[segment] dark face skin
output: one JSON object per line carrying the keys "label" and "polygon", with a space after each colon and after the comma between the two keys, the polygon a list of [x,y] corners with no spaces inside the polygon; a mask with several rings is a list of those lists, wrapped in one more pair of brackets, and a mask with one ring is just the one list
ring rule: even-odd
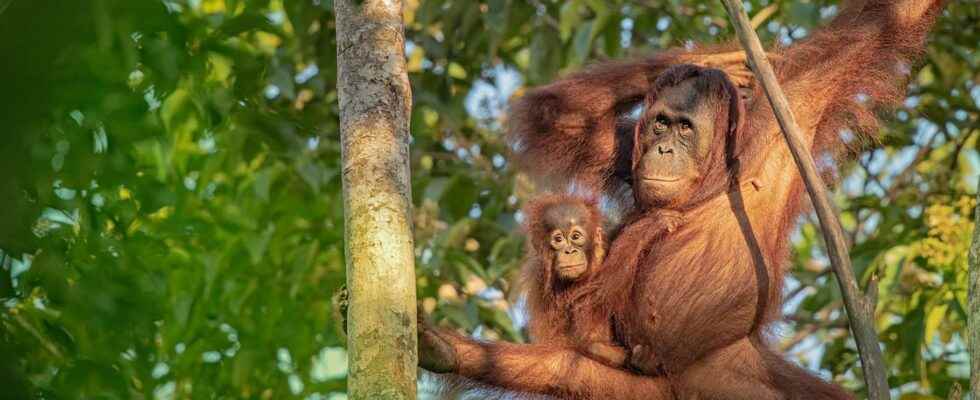
{"label": "dark face skin", "polygon": [[694,80],[686,80],[676,86],[664,89],[654,104],[641,116],[646,122],[638,137],[641,153],[634,172],[635,184],[634,188],[638,201],[645,205],[660,205],[681,204],[692,194],[708,154],[715,129],[715,105],[695,89]]}
{"label": "dark face skin", "polygon": [[591,248],[593,241],[592,234],[587,227],[590,216],[588,209],[581,205],[566,204],[553,207],[545,212],[544,221],[549,230],[548,242],[552,251],[554,271],[561,280],[572,281],[579,279],[588,271]]}

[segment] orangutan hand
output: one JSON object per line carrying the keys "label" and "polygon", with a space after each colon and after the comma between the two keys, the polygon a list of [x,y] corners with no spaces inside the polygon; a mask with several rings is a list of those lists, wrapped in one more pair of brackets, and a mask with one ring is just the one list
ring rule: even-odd
{"label": "orangutan hand", "polygon": [[418,343],[419,345],[419,366],[429,371],[439,373],[448,373],[457,371],[458,362],[456,353],[447,335],[434,328],[420,322],[419,327]]}

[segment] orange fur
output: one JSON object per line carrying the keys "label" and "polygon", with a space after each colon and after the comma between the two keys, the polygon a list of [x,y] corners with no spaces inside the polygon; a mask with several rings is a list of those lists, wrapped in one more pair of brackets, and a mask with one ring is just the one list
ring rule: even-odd
{"label": "orange fur", "polygon": [[[488,343],[442,332],[458,355],[457,373],[481,382],[509,389],[580,399],[642,398],[651,399],[752,398],[805,399],[844,399],[851,395],[789,363],[767,347],[763,332],[780,310],[783,275],[788,265],[790,231],[806,206],[801,179],[763,95],[757,90],[738,128],[715,145],[726,153],[722,171],[714,162],[708,174],[721,173],[721,178],[704,182],[703,195],[690,204],[670,205],[684,220],[677,229],[653,238],[644,231],[660,210],[638,210],[613,242],[602,269],[599,293],[608,299],[594,304],[596,313],[613,313],[617,337],[627,346],[637,345],[650,351],[640,368],[657,377],[643,377],[594,362],[571,347],[561,345]],[[942,7],[942,0],[867,0],[850,3],[832,23],[802,42],[781,50],[773,66],[814,154],[830,160],[850,155],[860,142],[876,139],[877,111],[900,100],[908,70],[924,46],[926,34]],[[581,179],[607,191],[622,159],[615,124],[617,109],[651,88],[647,76],[660,75],[676,54],[614,64],[587,71],[536,90],[515,105],[512,133],[520,164],[552,185]],[[835,175],[837,164],[829,160],[820,166],[828,179]],[[858,141],[841,140],[842,129],[850,129]],[[719,100],[730,99],[730,89],[717,93]],[[650,390],[639,397],[636,387]],[[759,391],[747,394],[747,385]]]}
{"label": "orange fur", "polygon": [[[576,332],[587,333],[598,340],[612,341],[607,317],[604,326],[596,326],[573,316],[572,312],[576,301],[574,297],[575,290],[596,277],[603,260],[605,252],[605,242],[602,227],[603,218],[594,199],[573,197],[568,195],[552,194],[536,198],[525,207],[525,222],[524,226],[530,241],[531,251],[522,271],[522,287],[527,299],[527,310],[531,340],[540,343],[580,344],[589,340]],[[591,234],[593,242],[588,250],[589,266],[584,275],[574,282],[563,282],[556,276],[552,262],[549,240],[551,227],[546,226],[543,215],[548,209],[568,204],[583,204],[589,213],[584,229]]]}

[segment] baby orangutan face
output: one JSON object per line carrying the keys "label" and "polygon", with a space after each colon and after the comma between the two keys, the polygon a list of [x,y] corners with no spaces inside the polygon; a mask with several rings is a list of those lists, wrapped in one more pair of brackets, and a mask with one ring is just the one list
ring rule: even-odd
{"label": "baby orangutan face", "polygon": [[571,281],[579,279],[589,270],[589,266],[594,238],[591,233],[595,229],[589,221],[591,216],[588,209],[583,204],[560,204],[548,209],[544,216],[545,222],[550,231],[549,242],[552,253],[552,264],[558,277],[562,280]]}

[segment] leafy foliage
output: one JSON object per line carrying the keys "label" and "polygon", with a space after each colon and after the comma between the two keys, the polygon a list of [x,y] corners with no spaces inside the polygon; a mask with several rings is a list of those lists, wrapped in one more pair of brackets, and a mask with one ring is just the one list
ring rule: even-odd
{"label": "leafy foliage", "polygon": [[[8,398],[343,398],[346,371],[344,341],[329,299],[344,281],[334,25],[331,1],[233,0],[0,1],[0,73],[5,82],[0,118],[6,133],[0,149],[0,170],[6,171],[0,199],[0,385]],[[699,1],[486,0],[478,2],[406,0],[407,55],[414,94],[412,161],[419,294],[423,308],[439,320],[487,338],[524,341],[519,301],[512,294],[524,242],[516,233],[520,204],[534,192],[530,184],[508,166],[501,134],[507,99],[596,59],[624,57],[690,42],[724,41],[729,28],[720,3]],[[879,280],[878,321],[893,389],[907,398],[945,398],[955,383],[965,384],[966,256],[980,158],[977,153],[980,10],[964,2],[951,4],[933,36],[924,66],[916,75],[906,103],[886,129],[882,146],[869,150],[844,171],[838,199],[854,244],[851,256],[863,282]],[[805,220],[794,240],[796,250],[785,325],[774,334],[791,356],[858,391],[862,385],[857,355],[815,225]],[[832,1],[747,1],[765,41],[786,44],[802,38],[837,10]]]}

